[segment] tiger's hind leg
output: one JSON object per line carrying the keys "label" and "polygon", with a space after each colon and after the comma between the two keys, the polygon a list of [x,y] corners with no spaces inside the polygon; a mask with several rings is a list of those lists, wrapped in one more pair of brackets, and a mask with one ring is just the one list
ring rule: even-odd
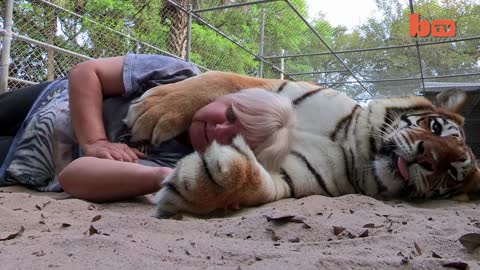
{"label": "tiger's hind leg", "polygon": [[254,155],[241,136],[237,136],[230,145],[220,145],[215,142],[210,146],[204,154],[195,152],[181,160],[172,174],[164,180],[162,189],[155,195],[156,209],[156,217],[161,218],[167,218],[175,215],[180,212],[188,212],[196,214],[205,214],[217,209],[241,206],[251,206],[273,201],[275,197],[275,188],[270,176],[266,171],[256,160]]}

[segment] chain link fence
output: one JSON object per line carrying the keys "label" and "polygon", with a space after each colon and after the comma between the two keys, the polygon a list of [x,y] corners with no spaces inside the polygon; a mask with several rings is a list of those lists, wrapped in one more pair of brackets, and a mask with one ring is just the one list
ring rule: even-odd
{"label": "chain link fence", "polygon": [[[334,27],[319,18],[315,21],[307,20],[305,2],[300,0],[262,0],[252,1],[212,0],[161,0],[139,1],[83,0],[2,0],[0,10],[3,16],[0,25],[5,48],[5,40],[11,36],[10,54],[3,56],[2,74],[8,74],[8,84],[2,91],[64,76],[73,65],[86,59],[122,55],[129,52],[162,54],[181,58],[196,64],[204,70],[214,69],[270,78],[282,77],[294,80],[308,80],[336,88],[357,99],[366,99],[419,93],[423,92],[425,82],[438,82],[478,81],[480,77],[479,49],[480,27],[474,27],[480,20],[480,10],[478,1],[465,1],[458,8],[453,4],[442,6],[422,3],[417,6],[411,3],[410,9],[393,1],[384,0],[386,4],[390,3],[390,11],[376,22],[358,26],[353,35],[350,30]],[[409,36],[409,14],[416,8],[425,15],[424,20],[451,18],[457,21],[457,32],[455,37],[439,39],[430,37],[414,38]],[[4,22],[9,11],[7,7],[9,2],[13,2],[11,31]]]}
{"label": "chain link fence", "polygon": [[[8,66],[2,66],[2,69],[8,68],[8,89],[15,89],[28,85],[65,76],[72,66],[87,59],[121,55],[131,52],[143,53],[170,54],[158,47],[166,48],[165,41],[160,38],[168,31],[167,27],[158,26],[153,29],[158,35],[154,36],[142,35],[142,29],[152,25],[141,16],[128,18],[128,6],[105,6],[101,3],[96,5],[88,5],[88,1],[49,1],[34,0],[30,1],[13,1],[13,21],[11,31],[12,38]],[[4,0],[0,8],[3,15],[7,12]],[[135,28],[128,27],[138,21]],[[3,19],[1,27],[5,29]],[[145,10],[143,15],[147,18]],[[4,29],[3,36],[7,34]],[[157,5],[162,4],[157,0]],[[139,7],[139,12],[144,8]]]}

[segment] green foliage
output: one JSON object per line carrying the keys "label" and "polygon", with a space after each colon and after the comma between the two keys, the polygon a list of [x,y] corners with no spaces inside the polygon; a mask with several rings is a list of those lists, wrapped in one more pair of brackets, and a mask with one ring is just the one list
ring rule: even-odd
{"label": "green foliage", "polygon": [[[208,67],[212,69],[234,72],[242,74],[250,73],[258,68],[258,63],[254,58],[254,57],[243,50],[240,50],[238,46],[206,27],[198,24],[193,24],[192,29],[192,50],[191,61],[201,66]],[[212,60],[212,56],[216,56],[213,62]]]}
{"label": "green foliage", "polygon": [[[162,17],[163,12],[173,12],[165,9],[164,1],[130,0],[52,0],[53,3],[73,12],[68,12],[56,9],[43,1],[29,0],[17,0],[14,5],[14,32],[47,43],[91,57],[101,57],[124,54],[128,52],[153,53],[169,52],[168,37],[174,21]],[[244,6],[200,13],[209,23],[255,54],[259,54],[261,46],[260,31],[262,12],[265,12],[265,25],[263,54],[275,67],[264,64],[265,77],[279,77],[280,58],[273,58],[281,55],[283,49],[287,55],[308,54],[302,57],[285,58],[285,72],[290,73],[314,73],[301,76],[292,76],[296,79],[310,80],[329,85],[336,82],[355,80],[336,57],[331,56],[327,47],[309,27],[282,0],[261,4]],[[382,19],[371,18],[362,25],[350,30],[342,26],[333,27],[321,14],[310,22],[314,30],[329,47],[336,51],[414,44],[416,40],[409,36],[409,9],[404,2],[393,0],[376,0],[377,7],[383,15]],[[193,19],[191,60],[204,68],[229,71],[258,76],[260,64],[254,56],[200,22]],[[416,47],[407,47],[387,50],[342,53],[338,55],[361,80],[377,80],[420,76]],[[479,61],[478,40],[420,46],[425,76],[435,76],[479,71]],[[22,42],[14,42],[13,67],[10,76],[36,81],[53,72],[64,76],[68,67],[82,60],[57,53],[53,54]],[[476,0],[419,0],[415,2],[415,12],[420,13],[422,18],[430,21],[436,19],[452,19],[457,21],[457,37],[480,36],[480,6]],[[417,81],[411,83],[379,82],[365,84],[378,95],[395,94],[394,88],[414,89],[419,86]],[[182,2],[194,4],[194,9],[244,2],[246,0],[182,0]],[[305,0],[290,0],[298,11],[306,18],[308,13]],[[357,85],[335,85],[343,89],[350,89],[350,94],[356,95],[361,88]],[[55,70],[45,67],[46,58],[55,60]],[[419,39],[420,44],[439,39],[429,37]],[[342,72],[325,72],[338,69]]]}
{"label": "green foliage", "polygon": [[[382,20],[370,19],[364,24],[356,28],[350,33],[343,34],[335,38],[335,46],[337,50],[357,48],[376,48],[388,46],[415,44],[416,39],[410,36],[410,10],[408,6],[402,6],[399,1],[391,0],[376,0],[377,7],[383,14]],[[415,47],[402,48],[345,54],[341,55],[351,68],[361,78],[369,80],[394,79],[420,77],[420,70]],[[428,77],[476,72],[480,71],[479,61],[478,40],[452,43],[448,42],[443,44],[420,46],[420,52],[424,76]],[[470,37],[480,35],[480,5],[474,1],[460,1],[448,0],[442,1],[428,0],[414,1],[415,13],[419,13],[422,20],[450,19],[456,21],[457,27],[456,37]],[[370,89],[377,95],[385,96],[406,94],[420,90],[420,80],[408,83],[404,82],[379,82],[370,84]],[[439,38],[431,37],[422,37],[417,40],[421,44],[439,40]],[[465,80],[465,77],[450,80]]]}

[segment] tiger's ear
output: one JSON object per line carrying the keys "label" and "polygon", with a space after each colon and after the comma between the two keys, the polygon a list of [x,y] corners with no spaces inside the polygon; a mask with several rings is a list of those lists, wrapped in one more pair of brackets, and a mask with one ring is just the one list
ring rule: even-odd
{"label": "tiger's ear", "polygon": [[463,109],[466,103],[468,96],[465,92],[465,91],[458,89],[448,89],[450,90],[442,91],[441,93],[436,96],[436,100],[435,105],[438,107],[454,113],[462,114]]}

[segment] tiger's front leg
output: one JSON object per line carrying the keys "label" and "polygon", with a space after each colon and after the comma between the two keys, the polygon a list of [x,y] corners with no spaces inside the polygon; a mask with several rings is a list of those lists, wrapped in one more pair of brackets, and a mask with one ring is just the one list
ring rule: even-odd
{"label": "tiger's front leg", "polygon": [[231,145],[220,145],[215,142],[210,146],[204,154],[195,152],[181,160],[172,174],[164,180],[162,189],[155,195],[156,209],[156,217],[161,218],[168,218],[180,212],[187,212],[197,214],[206,214],[216,209],[229,208],[240,206],[253,206],[272,201],[278,197],[275,185],[270,175],[256,160],[254,155],[242,137],[238,136],[233,141]]}

